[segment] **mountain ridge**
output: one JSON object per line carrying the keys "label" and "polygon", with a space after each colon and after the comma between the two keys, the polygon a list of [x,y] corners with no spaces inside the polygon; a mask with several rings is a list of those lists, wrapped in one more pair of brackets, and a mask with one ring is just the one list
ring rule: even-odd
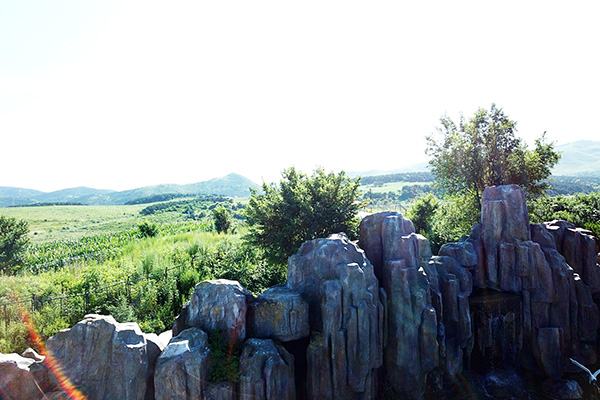
{"label": "mountain ridge", "polygon": [[250,188],[258,188],[259,185],[239,174],[231,173],[226,176],[189,184],[161,184],[120,191],[101,189],[96,189],[83,186],[58,190],[50,192],[44,192],[32,189],[9,187],[0,187],[0,207],[27,205],[43,203],[77,202],[92,205],[120,205],[132,200],[157,194],[174,193],[187,195],[212,194],[233,197],[246,197],[250,195]]}

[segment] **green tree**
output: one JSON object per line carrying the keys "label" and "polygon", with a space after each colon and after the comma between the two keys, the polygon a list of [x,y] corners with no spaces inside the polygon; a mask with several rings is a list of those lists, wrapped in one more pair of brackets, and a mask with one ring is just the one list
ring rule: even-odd
{"label": "green tree", "polygon": [[413,202],[407,212],[406,216],[413,222],[416,232],[428,236],[430,234],[434,220],[434,216],[440,205],[440,200],[433,194],[429,193]]}
{"label": "green tree", "polygon": [[350,179],[343,171],[336,175],[332,172],[327,174],[323,169],[317,169],[310,177],[292,168],[282,171],[282,178],[279,185],[263,183],[262,192],[253,189],[245,214],[249,232],[245,237],[246,242],[263,248],[268,261],[279,264],[285,264],[289,256],[295,253],[304,242],[339,232],[346,232],[350,238],[355,238],[357,234],[358,220],[357,215],[360,205],[358,201],[360,178]]}
{"label": "green tree", "polygon": [[15,268],[23,263],[26,249],[30,242],[28,235],[29,227],[27,222],[23,220],[19,220],[0,215],[0,271],[6,273],[13,272]]}
{"label": "green tree", "polygon": [[478,208],[481,204],[481,195],[485,187],[506,184],[516,184],[521,186],[529,197],[540,195],[550,187],[547,181],[553,167],[560,158],[560,154],[554,151],[553,144],[545,144],[545,133],[537,141],[534,149],[530,151],[520,138],[516,137],[516,122],[509,119],[503,110],[492,104],[490,110],[480,108],[471,119],[465,122],[462,116],[458,125],[445,115],[440,120],[441,124],[436,133],[427,137],[427,153],[431,158],[429,162],[437,184],[445,193],[464,195],[474,198]]}
{"label": "green tree", "polygon": [[232,223],[232,219],[231,215],[227,209],[222,206],[214,208],[212,212],[214,221],[214,225],[217,232],[226,234],[231,227]]}

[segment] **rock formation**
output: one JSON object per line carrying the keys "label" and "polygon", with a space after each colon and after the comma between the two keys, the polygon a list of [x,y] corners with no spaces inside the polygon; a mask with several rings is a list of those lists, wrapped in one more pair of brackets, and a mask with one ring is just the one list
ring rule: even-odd
{"label": "rock formation", "polygon": [[[370,215],[361,222],[359,244],[350,241],[344,233],[305,243],[288,261],[288,284],[271,288],[255,298],[236,281],[218,280],[200,282],[173,325],[172,334],[143,334],[135,323],[119,324],[110,317],[89,315],[71,329],[62,331],[48,341],[48,352],[59,361],[66,376],[91,399],[129,399],[284,400],[288,399],[465,398],[529,398],[529,384],[535,381],[545,397],[580,398],[583,390],[563,372],[577,372],[567,360],[572,357],[589,366],[597,363],[599,317],[600,279],[596,241],[590,233],[562,220],[530,225],[523,192],[518,186],[487,187],[482,196],[482,221],[457,243],[443,244],[437,256],[432,256],[427,239],[415,233],[413,223],[394,211]],[[0,399],[62,398],[44,366],[44,358],[29,350],[23,355],[0,355]],[[209,370],[220,362],[219,350],[212,346],[213,330],[222,330],[230,347],[242,350],[229,382],[209,382]]]}
{"label": "rock formation", "polygon": [[98,399],[135,399],[144,400],[146,395],[147,382],[153,375],[152,367],[155,360],[150,357],[146,338],[136,323],[117,323],[111,316],[87,315],[84,319],[70,329],[60,331],[47,341],[47,350],[60,365],[65,376],[91,400]]}
{"label": "rock formation", "polygon": [[342,233],[325,239],[317,239],[303,244],[299,251],[289,259],[287,287],[294,292],[300,293],[309,305],[311,334],[310,343],[306,352],[307,364],[307,392],[310,399],[371,399],[377,394],[377,369],[382,365],[384,333],[384,307],[379,297],[386,297],[380,289],[371,264],[362,251]]}

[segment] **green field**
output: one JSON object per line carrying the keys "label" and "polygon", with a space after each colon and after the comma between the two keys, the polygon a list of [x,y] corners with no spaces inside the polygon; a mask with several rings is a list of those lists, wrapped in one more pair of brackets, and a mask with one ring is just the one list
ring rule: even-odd
{"label": "green field", "polygon": [[[30,237],[33,243],[37,243],[67,239],[75,239],[80,237],[112,232],[124,231],[135,227],[144,220],[156,221],[161,218],[155,216],[143,217],[138,213],[147,205],[133,205],[129,206],[56,206],[0,208],[0,214],[27,221],[30,228]],[[175,219],[171,215],[169,219]]]}
{"label": "green field", "polygon": [[421,185],[425,184],[422,182],[391,182],[382,184],[377,184],[361,185],[359,188],[362,193],[367,193],[370,191],[373,193],[385,193],[390,192],[397,193],[402,190],[405,186],[410,186]]}

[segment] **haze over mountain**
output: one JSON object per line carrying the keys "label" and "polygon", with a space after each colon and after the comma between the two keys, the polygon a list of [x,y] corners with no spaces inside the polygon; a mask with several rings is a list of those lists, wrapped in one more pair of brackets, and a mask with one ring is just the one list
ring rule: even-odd
{"label": "haze over mountain", "polygon": [[600,141],[589,141],[578,141],[557,146],[556,149],[562,153],[561,159],[553,171],[553,175],[562,176],[591,176],[600,177]]}
{"label": "haze over mountain", "polygon": [[96,205],[109,205],[124,204],[129,201],[153,195],[167,193],[196,195],[201,194],[211,194],[235,197],[246,197],[250,195],[250,188],[259,188],[257,184],[240,175],[232,173],[223,177],[185,185],[167,184],[148,186],[130,190],[118,191],[81,187],[65,189],[46,193],[38,190],[9,187],[0,187],[0,207],[41,203],[54,203],[69,202]]}

